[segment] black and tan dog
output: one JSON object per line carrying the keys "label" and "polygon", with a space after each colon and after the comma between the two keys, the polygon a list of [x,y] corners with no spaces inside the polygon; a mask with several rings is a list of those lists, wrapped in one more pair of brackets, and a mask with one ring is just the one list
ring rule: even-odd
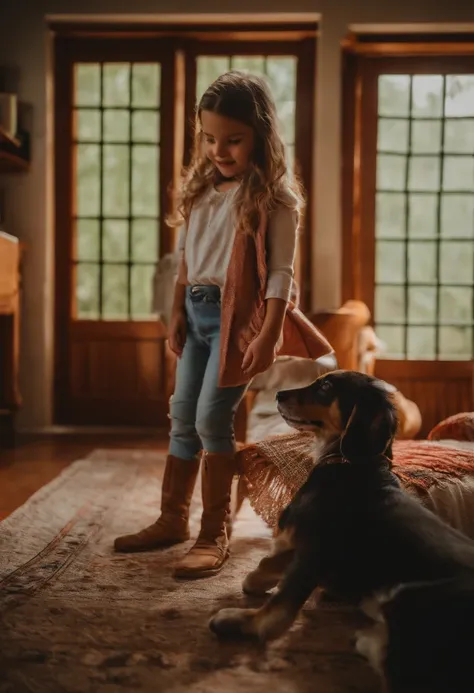
{"label": "black and tan dog", "polygon": [[356,647],[385,677],[389,692],[463,693],[474,690],[474,682],[465,683],[468,655],[474,648],[474,543],[444,522],[403,491],[391,468],[391,446],[397,423],[390,389],[385,383],[360,373],[337,371],[321,377],[307,388],[278,393],[280,414],[295,428],[320,429],[329,436],[326,449],[306,482],[282,514],[273,550],[244,581],[244,592],[262,594],[279,584],[278,589],[260,609],[223,609],[211,619],[210,628],[219,636],[244,636],[267,640],[279,637],[290,627],[309,596],[318,588],[359,604],[374,620],[374,627],[358,634]]}

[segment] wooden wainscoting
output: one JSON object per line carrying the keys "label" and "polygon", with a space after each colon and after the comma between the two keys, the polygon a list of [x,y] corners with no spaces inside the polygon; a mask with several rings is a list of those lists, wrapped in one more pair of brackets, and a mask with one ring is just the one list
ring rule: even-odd
{"label": "wooden wainscoting", "polygon": [[111,322],[79,321],[71,324],[69,388],[62,401],[61,417],[65,424],[72,421],[77,425],[98,425],[145,426],[168,427],[167,415],[169,391],[166,351],[166,334],[164,326],[158,322]]}
{"label": "wooden wainscoting", "polygon": [[397,387],[405,396],[416,403],[420,409],[423,421],[421,430],[418,437],[422,438],[426,436],[435,425],[448,416],[464,411],[473,411],[473,361],[450,362],[436,361],[403,361],[379,360],[376,364],[376,375]]}

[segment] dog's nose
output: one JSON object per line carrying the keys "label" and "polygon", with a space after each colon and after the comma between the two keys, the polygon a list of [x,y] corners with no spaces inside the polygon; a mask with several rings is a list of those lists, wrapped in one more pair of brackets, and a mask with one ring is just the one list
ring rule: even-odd
{"label": "dog's nose", "polygon": [[290,395],[290,391],[278,391],[276,395],[276,401],[280,403],[285,401],[289,399]]}

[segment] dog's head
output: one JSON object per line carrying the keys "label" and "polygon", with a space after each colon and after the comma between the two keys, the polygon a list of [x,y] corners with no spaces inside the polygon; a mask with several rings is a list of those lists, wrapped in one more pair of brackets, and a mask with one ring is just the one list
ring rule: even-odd
{"label": "dog's head", "polygon": [[313,431],[330,441],[340,438],[340,448],[342,456],[350,461],[366,459],[379,455],[384,455],[392,459],[391,444],[396,432],[397,424],[396,412],[391,396],[396,389],[382,381],[362,373],[350,371],[334,371],[322,376],[309,386],[300,389],[281,391],[277,394],[278,410],[287,423],[294,428]]}

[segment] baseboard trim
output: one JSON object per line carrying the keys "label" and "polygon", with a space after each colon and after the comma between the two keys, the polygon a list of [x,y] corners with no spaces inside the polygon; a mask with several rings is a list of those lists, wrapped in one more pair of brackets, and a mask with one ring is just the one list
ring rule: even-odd
{"label": "baseboard trim", "polygon": [[125,434],[144,434],[148,436],[152,435],[158,437],[169,433],[168,429],[162,429],[154,427],[124,427],[82,426],[48,426],[32,428],[16,428],[15,434],[20,435],[104,435],[117,436]]}

